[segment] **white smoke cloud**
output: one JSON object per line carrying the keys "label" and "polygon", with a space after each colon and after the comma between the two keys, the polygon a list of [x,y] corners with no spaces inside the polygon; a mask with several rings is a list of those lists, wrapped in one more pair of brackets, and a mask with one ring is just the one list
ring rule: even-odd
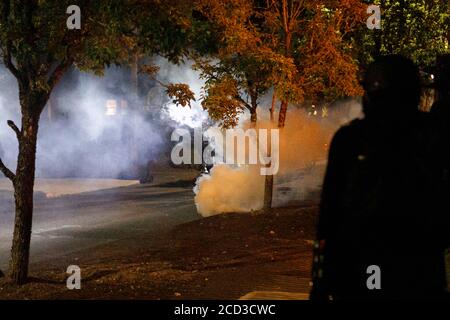
{"label": "white smoke cloud", "polygon": [[[145,112],[138,111],[134,112],[132,106],[121,108],[121,100],[130,100],[127,73],[117,67],[112,67],[105,71],[105,78],[83,73],[76,73],[74,79],[69,80],[66,85],[58,88],[58,94],[53,97],[51,110],[48,104],[41,117],[37,151],[37,161],[36,176],[41,177],[106,177],[113,178],[130,176],[136,166],[144,165],[156,156],[163,139],[156,124],[151,122]],[[20,120],[17,84],[5,69],[0,70],[2,77],[0,99],[0,155],[11,169],[15,168],[17,155],[17,141],[12,131],[6,124],[6,120],[13,119],[20,128]],[[117,106],[116,115],[107,115],[106,103],[115,98]]]}
{"label": "white smoke cloud", "polygon": [[15,82],[17,80],[8,72],[4,68],[0,68],[0,89],[1,87],[0,96],[0,157],[7,166],[11,166],[15,164],[18,145],[16,137],[12,130],[7,125],[6,120],[13,120],[20,128],[20,115],[18,105],[19,105],[18,96],[18,88]]}
{"label": "white smoke cloud", "polygon": [[182,107],[176,105],[170,101],[165,104],[163,110],[163,117],[169,118],[180,125],[186,125],[192,128],[201,127],[204,122],[208,119],[208,113],[202,108],[200,98],[204,84],[204,81],[200,79],[200,73],[192,69],[192,61],[187,61],[178,65],[174,65],[163,58],[155,58],[154,63],[160,67],[160,70],[157,77],[165,83],[182,83],[189,84],[190,88],[195,93],[196,101],[191,101],[191,106]]}

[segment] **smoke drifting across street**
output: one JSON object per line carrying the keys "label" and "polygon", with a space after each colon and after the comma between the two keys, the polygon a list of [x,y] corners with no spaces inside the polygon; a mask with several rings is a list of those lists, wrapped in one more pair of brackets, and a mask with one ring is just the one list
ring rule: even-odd
{"label": "smoke drifting across street", "polygon": [[[70,86],[70,90],[62,84],[44,111],[39,134],[39,143],[37,149],[37,177],[101,177],[114,178],[130,176],[129,171],[132,166],[140,165],[147,158],[151,158],[162,142],[160,135],[153,124],[148,121],[146,115],[133,109],[128,91],[124,86],[127,82],[122,69],[112,67],[106,71],[105,79],[89,74],[76,72],[70,79],[65,79]],[[0,107],[1,113],[0,128],[2,156],[10,167],[14,168],[17,154],[17,145],[11,130],[6,125],[6,119],[18,120],[19,105],[16,97],[17,88],[12,78],[8,77],[6,81],[11,90],[4,92],[0,95]]]}
{"label": "smoke drifting across street", "polygon": [[[162,161],[164,151],[171,145],[169,133],[177,127],[202,128],[208,121],[207,112],[202,109],[200,99],[203,83],[197,72],[191,69],[191,61],[176,66],[162,58],[154,57],[153,62],[161,68],[157,78],[163,82],[187,83],[196,96],[191,108],[176,106],[166,95],[164,89],[147,77],[140,75],[138,109],[134,108],[129,83],[129,70],[117,67],[107,68],[104,79],[91,74],[74,72],[64,79],[42,116],[38,143],[37,178],[114,178],[137,179],[137,169],[145,167],[149,161]],[[357,116],[359,112],[359,104],[353,100],[338,103],[326,118],[308,115],[303,109],[290,108],[286,127],[280,131],[280,169],[275,177],[274,206],[281,206],[301,200],[319,188],[322,178],[328,143],[333,133],[339,125]],[[194,188],[196,205],[200,214],[206,216],[228,212],[246,212],[262,208],[264,177],[260,173],[260,165],[231,166],[224,164],[216,164],[209,174],[202,174],[198,179]],[[19,107],[16,81],[8,72],[3,72],[0,80],[3,88],[9,88],[0,93],[0,155],[7,165],[14,169],[17,155],[17,143],[13,132],[6,124],[6,120],[11,119],[19,123]],[[269,116],[263,106],[269,105],[270,95],[260,101],[258,128],[275,128],[268,120]],[[245,130],[250,127],[249,114],[243,114],[238,127]]]}
{"label": "smoke drifting across street", "polygon": [[[179,125],[200,126],[207,117],[207,113],[201,108],[199,101],[195,101],[190,108],[179,107],[172,103],[162,87],[145,75],[139,75],[138,97],[136,102],[130,83],[130,69],[113,66],[105,71],[104,77],[99,77],[92,74],[72,71],[65,76],[54,92],[41,117],[37,154],[37,165],[36,174],[38,178],[62,178],[66,177],[95,178],[138,178],[139,168],[146,166],[149,161],[157,161],[170,143],[170,137],[164,134]],[[2,68],[0,82],[3,90],[0,94],[0,155],[8,167],[15,168],[17,155],[17,141],[12,130],[7,126],[6,121],[12,119],[20,128],[20,120],[17,83],[13,76]],[[164,82],[188,83],[198,98],[202,83],[189,63],[177,65],[171,64],[165,59],[157,57],[153,59],[161,68],[157,78]]]}

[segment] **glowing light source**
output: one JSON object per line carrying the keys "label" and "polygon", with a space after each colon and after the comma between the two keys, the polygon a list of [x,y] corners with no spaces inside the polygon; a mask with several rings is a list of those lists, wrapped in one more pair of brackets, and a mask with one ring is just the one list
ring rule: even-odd
{"label": "glowing light source", "polygon": [[106,101],[106,115],[108,116],[112,116],[116,115],[117,111],[117,101],[111,99]]}
{"label": "glowing light source", "polygon": [[203,122],[208,118],[207,112],[199,106],[194,104],[191,108],[187,107],[176,106],[175,104],[168,104],[165,111],[170,118],[179,124],[188,126],[192,128],[201,127]]}

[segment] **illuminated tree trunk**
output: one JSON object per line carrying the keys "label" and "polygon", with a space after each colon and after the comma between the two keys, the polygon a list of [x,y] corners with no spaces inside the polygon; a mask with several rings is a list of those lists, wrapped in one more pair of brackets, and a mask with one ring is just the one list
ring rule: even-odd
{"label": "illuminated tree trunk", "polygon": [[275,90],[272,96],[272,99],[270,111],[270,121],[273,122],[274,120],[275,114],[274,116],[275,110],[276,99],[276,95]]}
{"label": "illuminated tree trunk", "polygon": [[284,128],[285,124],[287,111],[288,107],[288,102],[286,101],[282,101],[280,107],[278,123],[278,127],[280,128]]}
{"label": "illuminated tree trunk", "polygon": [[[288,103],[289,103],[287,99],[283,99],[280,106],[278,125],[279,128],[284,128],[286,119],[286,115],[288,107]],[[285,56],[287,57],[291,57],[292,55],[291,49],[292,47],[292,34],[290,30],[288,29],[284,29],[285,35]],[[288,18],[284,18],[288,20],[289,22]]]}
{"label": "illuminated tree trunk", "polygon": [[[282,17],[284,28],[284,45],[285,57],[292,57],[292,27],[291,23],[296,20],[298,16],[294,12],[293,7],[293,2],[289,2],[285,0],[283,0],[281,4],[283,8],[282,13]],[[274,179],[273,175],[267,175],[265,181],[264,206],[265,210],[271,208],[272,204],[273,193]],[[283,98],[281,102],[278,121],[278,128],[284,128],[285,124],[287,111],[289,102],[286,98]],[[269,145],[268,155],[271,156],[271,142],[270,140]]]}
{"label": "illuminated tree trunk", "polygon": [[22,111],[22,128],[15,130],[19,141],[19,151],[16,172],[13,179],[15,203],[15,216],[14,233],[11,253],[10,272],[10,277],[13,282],[17,284],[22,284],[26,282],[28,274],[28,270],[33,212],[33,193],[35,178],[36,150],[39,118],[42,111],[48,98],[46,94],[30,92],[25,93],[22,89],[20,95],[20,99]]}
{"label": "illuminated tree trunk", "polygon": [[250,118],[252,127],[256,127],[257,118],[258,98],[258,94],[253,85],[252,81],[248,81],[248,90],[250,98],[250,103],[249,107],[247,104],[247,108],[249,109],[250,113]]}
{"label": "illuminated tree trunk", "polygon": [[[267,175],[266,177],[265,175],[264,196],[264,201],[263,205],[264,209],[269,209],[272,207],[273,191],[273,187],[274,179],[273,175]],[[272,101],[270,111],[270,120],[272,124],[274,122],[274,118],[276,99],[276,93],[275,90],[272,96]],[[269,139],[267,153],[268,157],[271,157],[271,139]],[[270,164],[268,164],[267,167],[270,167]]]}
{"label": "illuminated tree trunk", "polygon": [[[266,210],[271,208],[272,206],[273,194],[273,190],[274,176],[272,175],[267,175],[265,176],[264,195],[263,208]],[[269,137],[268,148],[267,153],[268,157],[271,157],[271,140]],[[270,163],[266,165],[266,167],[270,167]]]}
{"label": "illuminated tree trunk", "polygon": [[[264,204],[264,209],[268,209],[271,208],[272,204],[273,193],[274,179],[273,175],[267,175],[265,178]],[[282,101],[280,107],[279,117],[278,122],[278,128],[280,129],[284,128],[285,124],[288,102],[286,101]],[[271,139],[269,139],[268,148],[268,154],[267,152],[268,157],[271,157]],[[270,163],[265,166],[270,167]]]}
{"label": "illuminated tree trunk", "polygon": [[[294,2],[292,1],[283,0],[281,3],[282,8],[281,13],[281,17],[283,22],[284,42],[284,53],[287,58],[292,57],[292,33],[294,22],[298,18],[299,10],[294,9]],[[264,208],[268,209],[272,207],[273,190],[273,175],[268,175],[265,180],[264,203]],[[286,121],[286,117],[289,101],[284,97],[281,102],[280,109],[278,116],[278,128],[284,128]],[[268,155],[271,156],[271,145],[269,149]],[[272,101],[272,105],[275,103]]]}
{"label": "illuminated tree trunk", "polygon": [[250,118],[252,127],[256,126],[256,123],[258,119],[257,116],[257,107],[255,106],[253,106],[249,109],[250,113]]}
{"label": "illuminated tree trunk", "polygon": [[17,171],[14,186],[15,190],[14,194],[15,198],[16,214],[15,218],[14,233],[11,255],[11,263],[10,267],[11,277],[14,283],[21,284],[25,282],[28,274],[28,267],[32,226],[33,206],[33,189],[35,177],[36,143],[38,126],[36,117],[24,117],[22,123],[24,133],[19,143],[19,151]]}

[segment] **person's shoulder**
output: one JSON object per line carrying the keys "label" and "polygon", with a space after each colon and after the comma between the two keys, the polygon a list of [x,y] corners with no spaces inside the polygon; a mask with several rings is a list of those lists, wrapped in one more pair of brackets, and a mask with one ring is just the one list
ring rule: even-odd
{"label": "person's shoulder", "polygon": [[364,128],[365,124],[365,120],[363,119],[355,119],[341,126],[337,131],[335,135],[338,136],[352,136],[356,134],[360,134]]}
{"label": "person's shoulder", "polygon": [[356,139],[362,136],[364,129],[365,123],[364,119],[355,119],[343,125],[338,129],[334,135],[332,143],[335,144],[343,144],[350,143]]}

